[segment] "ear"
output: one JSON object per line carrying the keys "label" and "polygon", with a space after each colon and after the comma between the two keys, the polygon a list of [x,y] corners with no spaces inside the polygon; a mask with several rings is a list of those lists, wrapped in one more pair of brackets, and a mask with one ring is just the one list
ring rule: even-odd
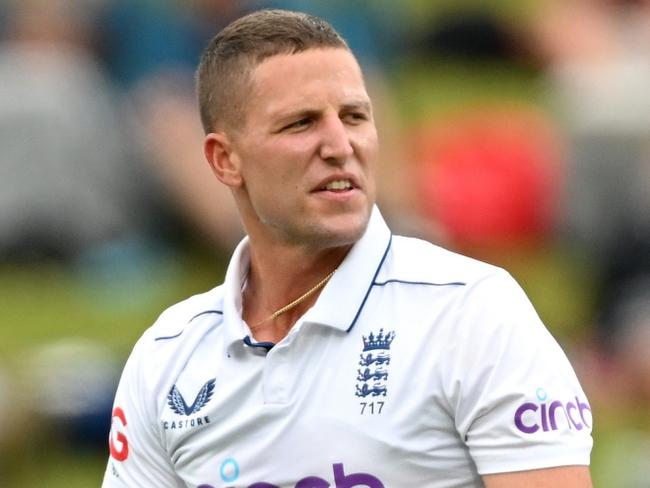
{"label": "ear", "polygon": [[242,179],[236,154],[233,153],[232,146],[228,137],[225,133],[219,132],[207,134],[204,143],[204,154],[214,174],[221,182],[230,187],[239,187],[242,183]]}

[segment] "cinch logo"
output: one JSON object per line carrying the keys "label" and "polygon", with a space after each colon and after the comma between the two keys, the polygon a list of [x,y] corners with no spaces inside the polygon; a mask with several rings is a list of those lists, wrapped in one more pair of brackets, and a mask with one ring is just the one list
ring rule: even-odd
{"label": "cinch logo", "polygon": [[[379,479],[372,475],[365,473],[351,473],[347,475],[344,472],[344,468],[343,463],[332,464],[334,479],[334,485],[324,479],[317,476],[308,476],[298,481],[293,488],[385,488],[385,486]],[[266,482],[257,482],[248,486],[248,488],[281,488],[277,485]],[[215,488],[210,484],[202,484],[196,488]],[[227,481],[234,481],[233,477],[228,477]],[[234,461],[229,459],[227,462],[233,463]],[[222,478],[224,474],[222,465]],[[237,467],[237,475],[240,474]]]}
{"label": "cinch logo", "polygon": [[[514,422],[517,429],[526,434],[533,434],[540,430],[545,432],[558,430],[558,419],[560,422],[560,428],[563,424],[572,429],[581,430],[584,428],[591,428],[591,409],[587,402],[582,402],[576,395],[575,402],[571,401],[564,403],[558,400],[547,402],[548,394],[543,388],[537,388],[536,395],[540,403],[526,402],[519,406],[515,412],[514,417]],[[585,415],[585,411],[589,412],[589,422]]]}

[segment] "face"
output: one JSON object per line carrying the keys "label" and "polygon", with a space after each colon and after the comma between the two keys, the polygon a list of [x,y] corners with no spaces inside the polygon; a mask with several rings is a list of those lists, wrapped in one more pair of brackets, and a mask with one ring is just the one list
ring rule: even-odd
{"label": "face", "polygon": [[359,66],[352,54],[343,49],[310,49],[298,54],[273,56],[254,68],[252,76],[253,93],[248,101],[245,126],[229,136],[230,148],[229,160],[237,175],[233,188],[247,231],[252,238],[265,239],[284,244],[329,247],[351,244],[360,238],[366,227],[375,198],[375,188],[373,170],[377,153],[377,136],[370,103]]}

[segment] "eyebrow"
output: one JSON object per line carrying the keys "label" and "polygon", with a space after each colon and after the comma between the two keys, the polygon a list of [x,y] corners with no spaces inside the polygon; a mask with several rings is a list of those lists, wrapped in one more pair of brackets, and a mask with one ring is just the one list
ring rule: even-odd
{"label": "eyebrow", "polygon": [[342,106],[343,111],[344,110],[357,109],[361,109],[370,112],[372,112],[371,105],[369,101],[356,101],[354,102],[347,103]]}
{"label": "eyebrow", "polygon": [[[276,113],[271,116],[282,121],[295,118],[308,117],[312,117],[317,115],[322,111],[318,109],[307,108],[288,112],[286,113]],[[360,109],[372,113],[371,103],[368,101],[351,101],[353,102],[344,103],[341,107],[340,111],[352,110],[356,110]]]}

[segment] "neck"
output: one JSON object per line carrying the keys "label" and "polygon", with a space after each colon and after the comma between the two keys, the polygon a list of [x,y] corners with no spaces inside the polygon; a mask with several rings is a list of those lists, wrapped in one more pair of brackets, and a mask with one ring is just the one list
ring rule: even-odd
{"label": "neck", "polygon": [[295,249],[276,250],[272,254],[267,247],[259,253],[251,241],[251,261],[248,279],[243,298],[243,317],[256,340],[276,343],[286,336],[296,322],[316,301],[328,278],[338,266],[352,246],[322,250],[317,252]]}

